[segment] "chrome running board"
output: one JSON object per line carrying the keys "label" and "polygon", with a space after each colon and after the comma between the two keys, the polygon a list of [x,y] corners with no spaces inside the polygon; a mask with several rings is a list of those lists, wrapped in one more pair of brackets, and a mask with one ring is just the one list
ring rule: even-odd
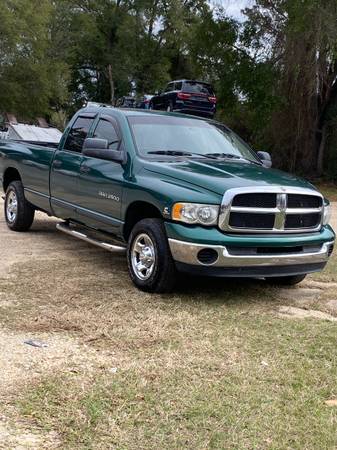
{"label": "chrome running board", "polygon": [[[66,223],[60,223],[56,225],[57,230],[81,240],[101,248],[109,251],[113,253],[125,253],[127,247],[120,244],[116,245],[115,243],[111,243],[107,242],[100,238],[99,232],[92,231],[94,234],[94,236],[90,236],[88,235],[91,230],[83,228],[80,228],[81,231],[76,230],[75,228],[70,225]],[[111,240],[108,237],[107,235],[107,240]]]}

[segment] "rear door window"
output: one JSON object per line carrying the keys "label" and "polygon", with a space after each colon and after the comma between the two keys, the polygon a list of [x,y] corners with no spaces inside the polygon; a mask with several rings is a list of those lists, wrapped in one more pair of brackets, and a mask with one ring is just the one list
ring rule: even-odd
{"label": "rear door window", "polygon": [[64,150],[72,151],[79,153],[82,151],[84,140],[85,140],[92,125],[95,118],[87,117],[78,117],[70,130],[64,145]]}
{"label": "rear door window", "polygon": [[214,96],[214,92],[211,86],[203,83],[195,82],[185,82],[183,86],[183,92],[190,93],[205,94],[210,96]]}

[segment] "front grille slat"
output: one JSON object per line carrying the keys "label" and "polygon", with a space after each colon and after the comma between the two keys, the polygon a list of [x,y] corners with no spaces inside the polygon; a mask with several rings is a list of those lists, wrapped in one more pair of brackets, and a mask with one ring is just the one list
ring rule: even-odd
{"label": "front grille slat", "polygon": [[229,224],[231,227],[242,228],[270,229],[273,229],[275,218],[275,214],[258,214],[244,213],[232,212],[230,218]]}
{"label": "front grille slat", "polygon": [[276,206],[277,198],[276,194],[272,193],[264,193],[260,194],[252,193],[246,194],[240,194],[234,197],[232,204],[232,206],[245,207],[268,208],[275,208]]}
{"label": "front grille slat", "polygon": [[297,214],[287,215],[285,223],[285,229],[309,228],[313,228],[318,226],[321,220],[321,214],[313,213],[315,214]]}
{"label": "front grille slat", "polygon": [[219,219],[220,228],[226,231],[241,233],[247,232],[256,233],[291,233],[317,231],[321,228],[323,209],[323,198],[319,193],[315,194],[310,189],[272,188],[260,187],[255,193],[250,189],[239,188],[230,190],[225,193],[223,203],[223,209]]}
{"label": "front grille slat", "polygon": [[289,194],[288,197],[288,208],[318,208],[322,206],[322,198],[315,196],[307,195],[293,194]]}

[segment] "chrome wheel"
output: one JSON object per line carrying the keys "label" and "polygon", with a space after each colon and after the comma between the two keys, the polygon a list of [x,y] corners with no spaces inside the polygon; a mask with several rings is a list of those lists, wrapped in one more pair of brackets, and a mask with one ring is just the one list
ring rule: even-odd
{"label": "chrome wheel", "polygon": [[8,221],[11,223],[15,222],[16,218],[17,218],[18,208],[18,202],[16,193],[12,190],[8,193],[6,201],[6,213]]}
{"label": "chrome wheel", "polygon": [[156,258],[155,249],[153,242],[147,234],[143,233],[136,237],[133,243],[131,251],[131,257],[132,267],[135,274],[139,279],[144,281],[150,278],[154,270],[156,262]]}

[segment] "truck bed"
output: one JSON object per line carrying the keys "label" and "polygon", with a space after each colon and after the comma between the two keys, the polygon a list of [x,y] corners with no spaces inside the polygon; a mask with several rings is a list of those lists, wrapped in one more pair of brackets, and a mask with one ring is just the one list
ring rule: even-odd
{"label": "truck bed", "polygon": [[5,142],[9,142],[7,143],[13,142],[23,144],[29,144],[44,147],[52,148],[57,149],[59,144],[60,143],[51,142],[33,141],[21,140],[17,140],[9,139],[7,140],[2,141]]}

